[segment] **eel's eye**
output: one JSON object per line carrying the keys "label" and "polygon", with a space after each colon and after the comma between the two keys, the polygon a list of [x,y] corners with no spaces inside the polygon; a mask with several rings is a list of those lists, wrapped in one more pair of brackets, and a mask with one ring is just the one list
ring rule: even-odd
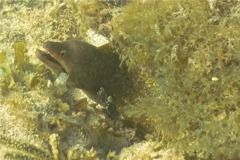
{"label": "eel's eye", "polygon": [[60,52],[60,56],[64,56],[66,54],[66,50],[61,50]]}

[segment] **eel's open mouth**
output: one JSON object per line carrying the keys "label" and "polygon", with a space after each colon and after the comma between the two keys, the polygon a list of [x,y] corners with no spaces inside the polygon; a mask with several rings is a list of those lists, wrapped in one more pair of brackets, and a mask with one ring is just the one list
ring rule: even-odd
{"label": "eel's open mouth", "polygon": [[49,54],[47,52],[37,49],[35,53],[36,57],[41,61],[52,71],[56,74],[60,74],[61,72],[65,72],[66,74],[66,72],[62,65],[55,59]]}

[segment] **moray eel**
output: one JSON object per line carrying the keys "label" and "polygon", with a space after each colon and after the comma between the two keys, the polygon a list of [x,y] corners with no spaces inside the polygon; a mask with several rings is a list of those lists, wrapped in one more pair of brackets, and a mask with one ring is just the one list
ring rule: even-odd
{"label": "moray eel", "polygon": [[[117,105],[121,102],[127,97],[129,92],[129,88],[133,85],[132,82],[131,76],[127,70],[127,67],[119,67],[121,62],[117,54],[113,53],[113,50],[109,49],[109,47],[102,47],[98,48],[92,45],[82,41],[75,41],[53,42],[44,42],[43,47],[47,52],[37,49],[36,53],[36,57],[46,65],[50,70],[56,74],[63,72],[68,73],[70,83],[76,87],[82,89],[91,99],[100,104],[105,105],[106,97],[112,97],[113,103]],[[117,110],[111,107],[109,114],[112,118],[117,115]],[[99,96],[99,91],[104,91],[103,96]]]}

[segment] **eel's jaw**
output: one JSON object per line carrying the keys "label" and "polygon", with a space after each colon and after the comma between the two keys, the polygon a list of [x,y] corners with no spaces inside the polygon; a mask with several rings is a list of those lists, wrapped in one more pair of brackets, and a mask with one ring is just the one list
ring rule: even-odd
{"label": "eel's jaw", "polygon": [[67,73],[66,72],[62,65],[49,54],[48,54],[45,52],[38,49],[37,49],[35,53],[36,57],[45,64],[47,68],[48,68],[53,72],[58,75],[59,74],[62,72],[63,72]]}

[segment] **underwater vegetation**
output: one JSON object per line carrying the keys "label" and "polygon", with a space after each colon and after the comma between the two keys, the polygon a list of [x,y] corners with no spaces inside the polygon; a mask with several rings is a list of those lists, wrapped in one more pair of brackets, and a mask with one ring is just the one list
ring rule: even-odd
{"label": "underwater vegetation", "polygon": [[[0,135],[0,141],[1,145],[5,145],[9,148],[15,149],[17,150],[21,150],[22,152],[17,152],[19,151],[13,152],[6,152],[4,156],[4,159],[30,159],[34,160],[39,158],[33,156],[36,155],[40,158],[38,159],[46,159],[50,160],[53,159],[50,154],[42,149],[30,144],[25,142],[21,142],[10,138],[8,137],[3,136],[5,135]],[[28,155],[23,153],[23,152],[27,153],[28,153]]]}
{"label": "underwater vegetation", "polygon": [[111,32],[113,41],[117,43],[121,55],[128,63],[130,68],[137,68],[141,67],[150,69],[153,76],[151,77],[157,84],[158,92],[153,96],[140,98],[136,104],[130,107],[125,108],[128,115],[137,119],[138,123],[145,123],[153,128],[155,133],[152,138],[160,139],[168,146],[173,146],[189,155],[204,159],[239,159],[239,126],[238,128],[240,109],[239,111],[240,72],[239,68],[240,48],[240,30],[239,26],[240,20],[239,9],[240,5],[238,1],[224,1],[218,0],[209,2],[204,0],[200,1],[184,0],[175,1],[171,0],[168,1],[163,0],[159,1],[134,1],[125,7],[120,15],[112,19],[112,28]]}
{"label": "underwater vegetation", "polygon": [[[91,159],[100,159],[97,157],[103,157],[108,154],[111,146],[116,146],[116,141],[118,144],[115,150],[119,150],[119,146],[126,146],[128,140],[123,136],[116,136],[111,132],[104,131],[110,127],[100,107],[97,110],[96,105],[90,105],[89,101],[79,89],[67,89],[65,82],[65,75],[60,75],[56,80],[52,82],[47,79],[51,79],[51,75],[45,68],[36,66],[26,61],[26,52],[22,49],[25,44],[21,42],[14,44],[12,51],[7,51],[2,53],[6,58],[1,64],[6,68],[2,68],[1,87],[1,106],[0,111],[1,115],[0,134],[0,159],[19,159],[40,160],[44,159],[49,160],[54,159],[58,160]],[[102,140],[102,137],[108,137],[109,140],[114,142],[103,142],[99,144]],[[20,60],[24,58],[23,63],[14,63]],[[120,132],[118,135],[124,134]],[[20,44],[20,47],[15,48]],[[12,80],[9,83],[8,79]],[[9,65],[4,66],[5,63]],[[98,151],[94,149],[96,147]]]}
{"label": "underwater vegetation", "polygon": [[[205,160],[209,159],[230,160],[239,159],[240,145],[239,141],[240,93],[240,72],[239,68],[240,56],[240,15],[239,11],[240,2],[236,0],[134,0],[118,1],[100,0],[78,1],[66,0],[60,1],[31,0],[27,1],[0,1],[0,8],[0,105],[0,159],[58,159],[62,160],[97,159],[165,159],[184,159],[189,160],[198,159]],[[103,113],[102,106],[92,103],[80,89],[68,87],[66,83],[68,76],[63,74],[55,75],[36,59],[34,52],[45,41],[63,41],[69,39],[89,39],[88,34],[89,29],[104,35],[119,55],[122,62],[127,64],[129,72],[135,75],[134,83],[136,98],[132,103],[121,106],[120,114],[127,121],[115,128],[112,121]]]}

